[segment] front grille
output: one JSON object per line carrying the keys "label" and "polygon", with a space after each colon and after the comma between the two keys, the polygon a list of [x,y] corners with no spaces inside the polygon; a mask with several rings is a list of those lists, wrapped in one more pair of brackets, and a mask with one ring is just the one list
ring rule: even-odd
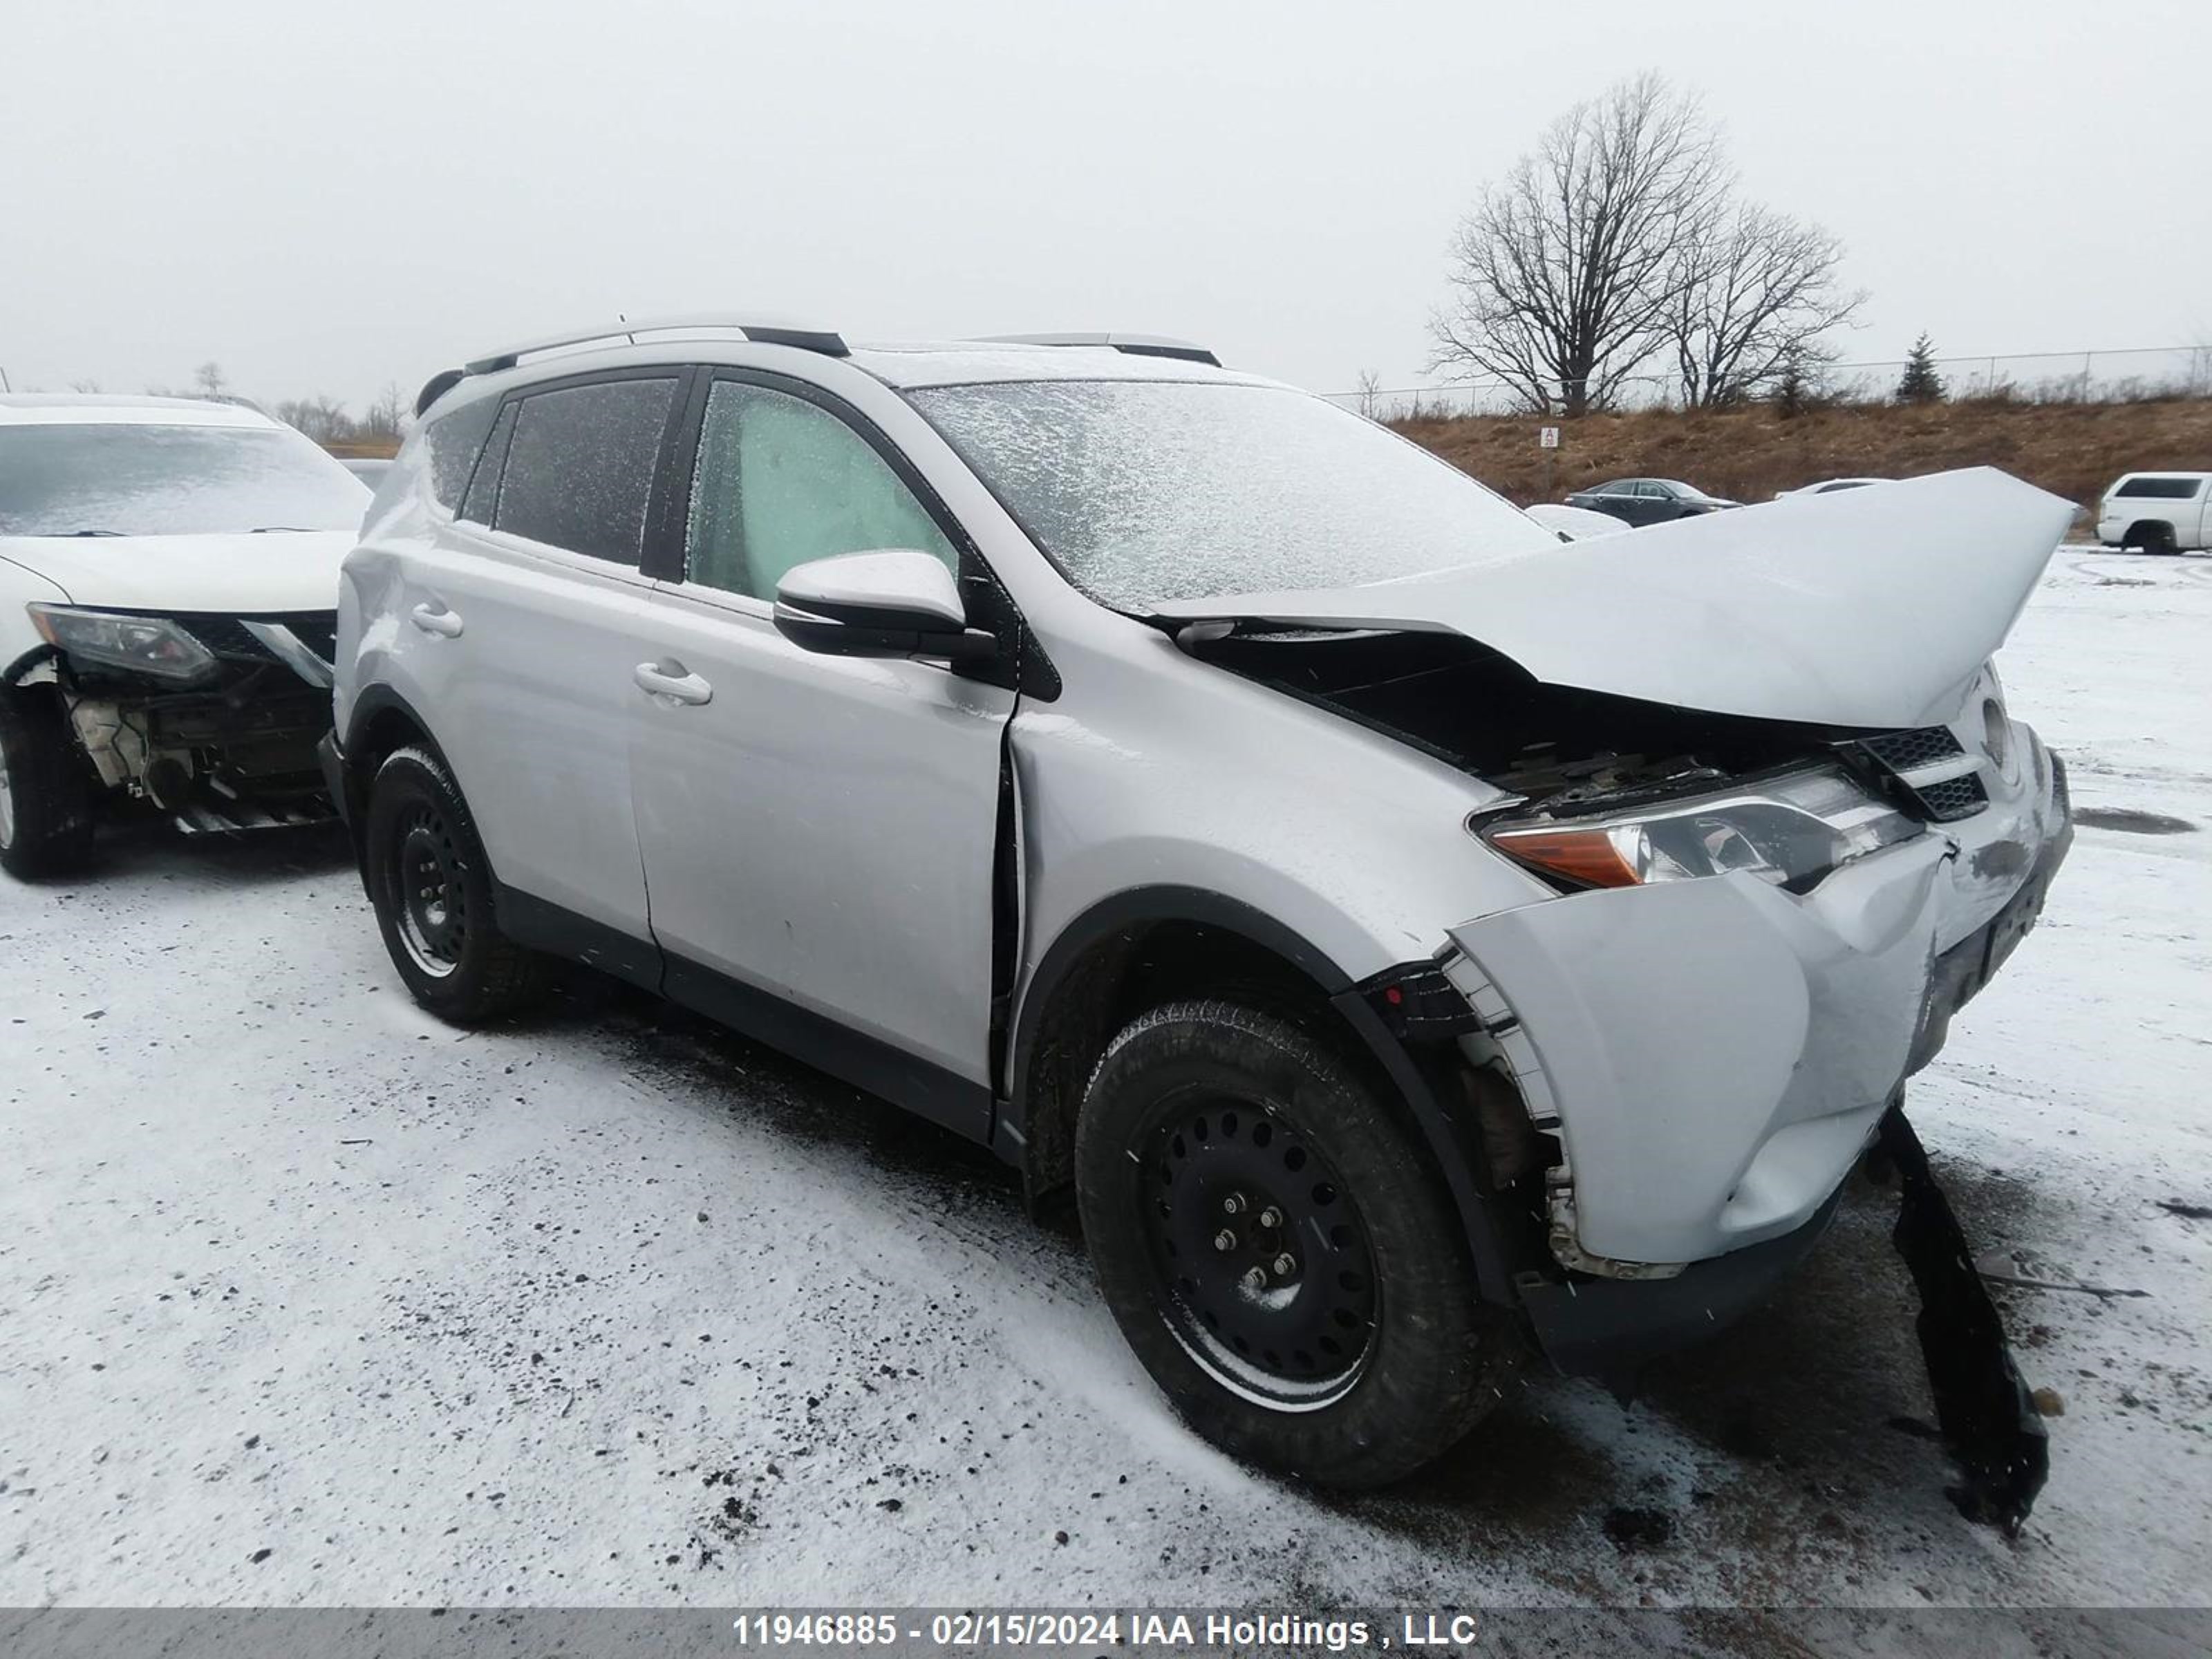
{"label": "front grille", "polygon": [[1937,822],[1948,822],[1973,815],[1987,804],[1986,790],[1979,776],[1968,775],[1911,791],[1926,809],[1929,817]]}
{"label": "front grille", "polygon": [[1844,748],[1855,749],[1881,783],[1905,806],[1929,822],[1949,822],[1972,816],[1987,805],[1988,795],[1978,766],[1970,761],[1954,733],[1945,726],[1932,726],[1887,732],[1859,739]]}
{"label": "front grille", "polygon": [[1860,747],[1893,772],[1901,773],[1957,757],[1964,752],[1953,732],[1946,726],[1934,726],[1884,733],[1860,740]]}
{"label": "front grille", "polygon": [[[246,617],[205,613],[181,613],[174,619],[218,657],[226,660],[285,666],[289,672],[297,672],[244,625]],[[335,661],[335,611],[309,611],[285,613],[249,613],[251,621],[287,628],[303,647],[326,665]]]}

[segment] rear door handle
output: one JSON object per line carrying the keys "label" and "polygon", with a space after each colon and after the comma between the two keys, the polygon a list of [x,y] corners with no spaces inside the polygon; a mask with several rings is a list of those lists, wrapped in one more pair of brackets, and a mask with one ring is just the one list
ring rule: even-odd
{"label": "rear door handle", "polygon": [[463,632],[464,622],[458,613],[442,605],[426,602],[415,605],[410,613],[411,621],[417,629],[425,633],[448,638],[458,636]]}
{"label": "rear door handle", "polygon": [[711,684],[697,674],[686,672],[681,664],[670,659],[659,663],[640,663],[634,669],[634,681],[640,689],[654,696],[666,698],[681,704],[697,706],[708,704],[713,695]]}

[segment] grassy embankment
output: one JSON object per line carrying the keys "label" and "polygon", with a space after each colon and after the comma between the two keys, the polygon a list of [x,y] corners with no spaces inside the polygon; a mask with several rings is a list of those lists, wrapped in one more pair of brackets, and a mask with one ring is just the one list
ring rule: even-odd
{"label": "grassy embankment", "polygon": [[1538,447],[1539,418],[1526,416],[1419,417],[1392,422],[1396,428],[1520,503],[1560,499],[1573,490],[1613,477],[1651,476],[1683,479],[1717,495],[1753,503],[1798,485],[1840,476],[1906,477],[1981,464],[1998,467],[2092,509],[2109,483],[2125,471],[2165,468],[2212,471],[2212,400],[2176,398],[2111,404],[1978,401],[1916,405],[1872,404],[1820,407],[1785,418],[1769,405],[1715,412],[1657,410],[1587,416],[1562,424],[1561,447],[1548,458]]}

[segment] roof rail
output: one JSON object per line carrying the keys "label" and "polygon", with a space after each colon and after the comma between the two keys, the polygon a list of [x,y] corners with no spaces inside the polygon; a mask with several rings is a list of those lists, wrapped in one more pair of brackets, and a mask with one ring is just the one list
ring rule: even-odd
{"label": "roof rail", "polygon": [[984,337],[984,343],[1061,346],[1104,347],[1131,355],[1170,358],[1221,367],[1219,358],[1210,349],[1191,342],[1170,337],[1121,332],[1069,332],[1011,335]]}
{"label": "roof rail", "polygon": [[654,318],[591,327],[526,342],[466,362],[464,368],[470,374],[490,374],[512,368],[524,356],[556,349],[607,340],[628,339],[634,343],[640,334],[690,331],[737,332],[752,343],[790,345],[833,356],[848,356],[848,347],[837,333],[750,314],[703,313]]}
{"label": "roof rail", "polygon": [[522,358],[550,350],[597,343],[626,340],[635,343],[641,335],[682,331],[738,333],[750,343],[787,345],[841,358],[850,354],[840,334],[752,314],[702,313],[659,317],[586,327],[528,341],[466,362],[461,368],[443,371],[424,385],[416,400],[416,411],[418,416],[466,376],[489,374],[515,367]]}

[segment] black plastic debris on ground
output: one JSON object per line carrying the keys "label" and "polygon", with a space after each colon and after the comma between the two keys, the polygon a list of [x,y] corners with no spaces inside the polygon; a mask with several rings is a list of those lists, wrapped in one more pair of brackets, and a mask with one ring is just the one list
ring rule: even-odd
{"label": "black plastic debris on ground", "polygon": [[1899,1214],[1892,1240],[1912,1277],[1923,1304],[1915,1322],[1944,1439],[1963,1479],[1948,1494],[1964,1516],[2018,1534],[2048,1476],[2047,1431],[2008,1346],[1998,1312],[1976,1269],[1955,1214],[1930,1171],[1925,1151],[1899,1104],[1891,1106],[1881,1122],[1878,1144],[1898,1173],[1901,1189]]}
{"label": "black plastic debris on ground", "polygon": [[1605,1534],[1623,1553],[1662,1547],[1670,1540],[1673,1530],[1673,1518],[1664,1510],[1644,1507],[1617,1506],[1608,1510],[1601,1526]]}

